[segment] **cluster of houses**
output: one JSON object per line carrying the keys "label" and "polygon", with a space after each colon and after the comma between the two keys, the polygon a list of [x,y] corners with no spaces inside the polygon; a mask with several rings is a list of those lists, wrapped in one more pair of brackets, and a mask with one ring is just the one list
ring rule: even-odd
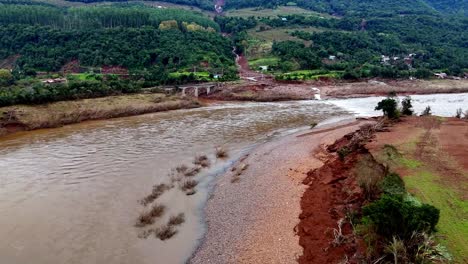
{"label": "cluster of houses", "polygon": [[409,54],[403,58],[396,56],[392,57],[384,55],[381,55],[381,63],[384,65],[389,65],[393,62],[397,62],[402,61],[411,69],[412,67],[413,61],[416,55],[415,53],[410,53],[412,54]]}

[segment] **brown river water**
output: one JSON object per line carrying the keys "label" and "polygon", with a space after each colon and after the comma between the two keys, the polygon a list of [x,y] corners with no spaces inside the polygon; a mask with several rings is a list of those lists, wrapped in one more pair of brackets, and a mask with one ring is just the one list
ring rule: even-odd
{"label": "brown river water", "polygon": [[[346,113],[334,106],[316,101],[303,102],[219,104],[197,109],[175,111],[118,119],[83,123],[56,129],[42,130],[19,134],[4,138],[0,142],[0,264],[109,263],[183,263],[191,254],[204,234],[203,208],[217,175],[224,171],[233,161],[255,145],[290,132],[294,129],[301,128],[307,129],[308,124]],[[169,170],[181,164],[191,165],[194,155],[208,154],[212,162],[211,168],[203,171],[196,179],[200,182],[195,195],[187,196],[177,188],[172,189],[157,200],[168,208],[162,218],[156,222],[155,226],[166,222],[170,216],[184,213],[186,220],[174,237],[163,242],[153,236],[146,239],[139,238],[140,229],[135,227],[136,218],[144,207],[137,202],[150,192],[154,184],[169,182]],[[215,160],[214,148],[221,145],[228,149],[231,157],[227,160]]]}
{"label": "brown river water", "polygon": [[[356,115],[376,115],[372,110],[379,98],[361,99],[267,103],[237,103],[215,104],[204,108],[166,112],[133,117],[84,123],[60,128],[16,134],[0,139],[0,264],[99,264],[110,263],[134,264],[159,263],[163,264],[184,263],[190,256],[204,235],[203,207],[215,183],[216,177],[228,168],[230,164],[256,145],[301,129],[308,129],[310,123],[326,120],[330,122],[350,116],[344,109]],[[156,200],[167,207],[165,214],[153,226],[165,224],[170,216],[184,213],[186,221],[178,229],[178,233],[172,238],[163,242],[153,236],[143,239],[138,236],[143,230],[135,227],[136,218],[144,208],[138,201],[150,192],[154,184],[169,182],[168,172],[180,164],[191,165],[194,155],[208,154],[213,165],[195,178],[199,181],[196,195],[188,196],[175,187]],[[457,95],[429,95],[413,97],[416,110],[420,111],[430,104],[435,114],[451,116],[458,107],[467,106],[468,94]],[[226,160],[216,160],[214,156],[215,146],[223,146],[229,150],[230,158]]]}

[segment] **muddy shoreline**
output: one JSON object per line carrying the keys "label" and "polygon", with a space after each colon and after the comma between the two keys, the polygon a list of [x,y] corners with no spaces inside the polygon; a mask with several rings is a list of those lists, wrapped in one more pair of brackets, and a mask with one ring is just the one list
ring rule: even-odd
{"label": "muddy shoreline", "polygon": [[326,145],[331,144],[348,133],[355,131],[362,125],[370,121],[352,119],[316,128],[313,134],[302,131],[262,145],[234,164],[232,168],[219,178],[213,193],[205,208],[205,217],[207,225],[207,231],[197,250],[188,263],[296,263],[303,250],[299,243],[299,238],[294,230],[300,221],[298,217],[301,212],[300,201],[307,186],[302,183],[311,169],[321,167],[324,163],[315,155]]}

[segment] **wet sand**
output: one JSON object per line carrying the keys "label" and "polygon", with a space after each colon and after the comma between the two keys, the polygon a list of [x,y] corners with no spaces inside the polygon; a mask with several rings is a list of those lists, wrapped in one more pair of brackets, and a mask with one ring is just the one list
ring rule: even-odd
{"label": "wet sand", "polygon": [[299,238],[296,234],[295,228],[299,222],[298,216],[301,212],[300,201],[306,187],[302,184],[307,172],[322,165],[321,161],[313,155],[325,145],[331,144],[336,140],[357,129],[366,122],[353,119],[317,128],[314,133],[297,133],[260,146],[255,149],[243,160],[233,166],[238,170],[245,169],[235,182],[231,181],[236,178],[236,171],[230,170],[218,180],[216,188],[205,209],[207,226],[208,230],[200,246],[191,259],[189,263],[296,263],[303,250],[299,245]]}

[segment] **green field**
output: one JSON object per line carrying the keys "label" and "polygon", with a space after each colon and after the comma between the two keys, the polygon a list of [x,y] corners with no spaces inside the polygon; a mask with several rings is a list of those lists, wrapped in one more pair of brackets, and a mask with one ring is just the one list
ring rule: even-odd
{"label": "green field", "polygon": [[316,70],[315,70],[297,70],[299,71],[294,71],[275,75],[276,79],[281,80],[298,80],[302,81],[307,80],[317,80],[321,78],[327,78],[336,79],[341,78],[343,72],[339,71]]}
{"label": "green field", "polygon": [[[437,161],[434,161],[418,154],[417,145],[421,143],[423,132],[415,132],[418,137],[404,140],[396,146],[398,155],[392,156],[385,150],[378,154],[377,158],[386,164],[390,165],[391,170],[400,171],[403,177],[407,190],[415,197],[422,202],[430,204],[436,207],[440,210],[440,218],[437,228],[436,236],[442,244],[446,247],[457,263],[463,263],[468,253],[468,243],[465,242],[468,235],[468,201],[463,191],[466,188],[468,180],[468,172],[459,167],[446,153],[440,151],[436,145],[429,147],[429,155],[437,157]],[[452,176],[443,174],[445,173],[449,174],[457,172],[461,178],[455,183],[449,179]]]}
{"label": "green field", "polygon": [[249,61],[249,67],[252,69],[257,69],[261,66],[265,66],[274,67],[278,65],[279,59],[280,58],[274,57],[263,57],[265,58],[261,58]]}
{"label": "green field", "polygon": [[468,200],[462,200],[459,193],[443,184],[442,177],[439,175],[430,171],[422,170],[414,171],[404,178],[405,183],[410,191],[419,199],[424,203],[428,203],[440,209],[440,218],[438,226],[438,232],[441,236],[443,242],[447,247],[452,255],[458,260],[462,260],[468,252],[468,245],[465,240],[468,236]]}
{"label": "green field", "polygon": [[260,40],[272,42],[275,41],[283,41],[290,40],[301,41],[306,43],[310,43],[293,36],[290,34],[295,31],[303,31],[312,33],[313,32],[322,32],[325,30],[320,28],[314,27],[290,27],[268,28],[265,30],[261,30],[262,25],[260,25],[255,28],[248,30],[248,34],[252,37]]}

